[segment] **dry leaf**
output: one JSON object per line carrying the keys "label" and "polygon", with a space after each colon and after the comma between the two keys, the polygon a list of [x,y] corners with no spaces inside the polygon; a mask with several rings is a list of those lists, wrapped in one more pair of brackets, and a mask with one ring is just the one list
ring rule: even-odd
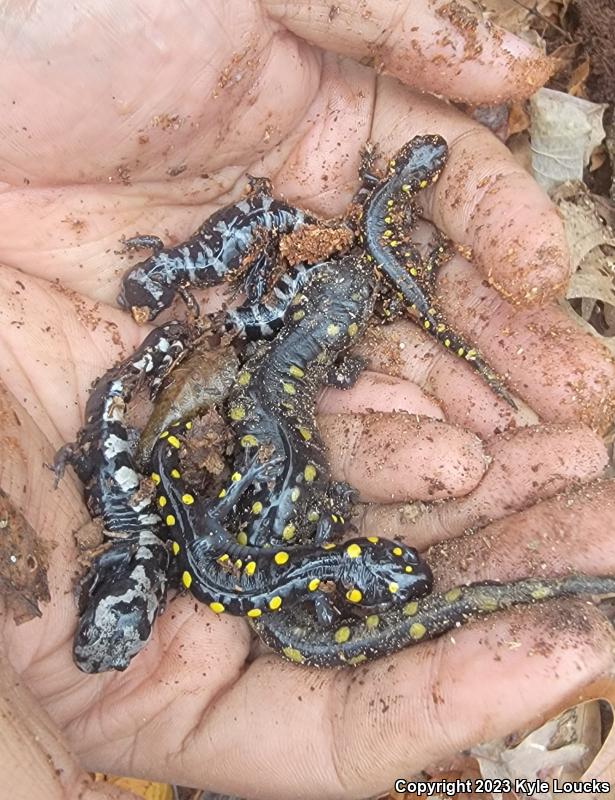
{"label": "dry leaf", "polygon": [[574,96],[581,97],[585,97],[585,83],[590,73],[590,58],[585,58],[572,72],[569,79],[568,88],[568,93]]}
{"label": "dry leaf", "polygon": [[594,103],[559,92],[547,89],[541,89],[530,99],[531,117],[532,161],[533,172],[537,181],[548,191],[569,180],[582,180],[583,170],[588,162],[592,152],[600,143],[605,135],[601,120],[607,105]]}

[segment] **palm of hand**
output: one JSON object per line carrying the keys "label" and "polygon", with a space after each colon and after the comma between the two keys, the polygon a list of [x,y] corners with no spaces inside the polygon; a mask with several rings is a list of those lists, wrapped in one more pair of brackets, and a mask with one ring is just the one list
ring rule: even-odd
{"label": "palm of hand", "polygon": [[[370,137],[396,146],[409,137],[399,118],[410,94],[387,82],[376,82],[367,69],[329,57],[240,4],[232,25],[210,13],[198,40],[214,43],[205,54],[194,40],[195,12],[178,15],[161,5],[154,21],[126,11],[122,48],[118,48],[99,20],[81,19],[81,40],[93,43],[86,53],[60,30],[43,99],[35,90],[47,66],[42,60],[34,71],[25,75],[14,62],[12,120],[19,145],[7,160],[6,190],[0,232],[2,269],[2,339],[6,410],[13,410],[20,424],[9,423],[19,440],[20,456],[5,465],[11,487],[26,487],[19,506],[51,545],[49,581],[53,600],[41,619],[15,629],[9,619],[4,632],[11,660],[86,760],[112,771],[154,774],[197,785],[204,751],[216,762],[211,769],[218,775],[233,773],[223,754],[236,748],[254,719],[264,725],[263,752],[304,743],[314,725],[320,732],[321,780],[340,783],[332,731],[323,731],[319,715],[334,721],[339,708],[334,674],[320,678],[264,655],[245,668],[251,640],[244,621],[218,617],[182,597],[157,622],[155,638],[124,675],[82,676],[72,665],[69,646],[74,626],[73,583],[77,555],[71,532],[87,522],[79,490],[71,476],[54,493],[51,474],[44,468],[59,445],[75,436],[90,383],[115,359],[132,351],[144,333],[113,305],[121,273],[129,263],[118,251],[120,236],[171,231],[178,241],[187,236],[218,205],[226,204],[247,172],[275,176],[276,190],[322,214],[340,213],[355,187],[359,147]],[[491,430],[510,415],[463,375],[460,405],[474,392],[484,416],[474,427]],[[466,122],[428,100],[414,98],[419,126],[446,124],[459,137]],[[451,477],[440,497],[464,494],[477,482],[481,469],[468,478]],[[292,780],[314,785],[314,762],[307,759]],[[395,409],[405,408],[406,375],[394,381]],[[373,407],[373,398],[359,387],[354,396],[354,411]],[[384,499],[385,488],[374,483],[361,488],[366,499]],[[311,692],[321,699],[305,714],[300,700]],[[292,706],[303,714],[294,727],[285,714]],[[186,42],[169,60],[168,42]],[[253,744],[252,769],[259,763],[259,742]],[[537,402],[556,410],[558,396]],[[277,699],[268,708],[266,698],[274,685]],[[245,781],[254,780],[247,760]],[[416,657],[404,655],[407,671]]]}

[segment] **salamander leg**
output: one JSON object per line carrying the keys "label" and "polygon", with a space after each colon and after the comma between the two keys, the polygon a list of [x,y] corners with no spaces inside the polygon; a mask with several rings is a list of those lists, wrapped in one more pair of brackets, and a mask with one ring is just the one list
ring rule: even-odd
{"label": "salamander leg", "polygon": [[152,235],[139,235],[125,240],[124,243],[125,247],[129,250],[146,249],[151,249],[156,256],[164,247],[164,243],[159,237]]}
{"label": "salamander leg", "polygon": [[358,356],[348,355],[332,366],[325,378],[325,385],[340,389],[348,389],[354,386],[357,381],[360,374],[366,368],[367,362],[363,357]]}

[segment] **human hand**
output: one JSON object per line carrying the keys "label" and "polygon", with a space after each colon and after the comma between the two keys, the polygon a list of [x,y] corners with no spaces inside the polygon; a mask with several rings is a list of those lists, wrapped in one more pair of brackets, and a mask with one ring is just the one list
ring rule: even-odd
{"label": "human hand", "polygon": [[[398,772],[412,772],[472,742],[522,725],[606,667],[609,641],[595,614],[587,614],[587,661],[578,673],[566,641],[554,646],[563,665],[559,681],[544,681],[545,661],[526,658],[526,647],[506,655],[495,673],[489,649],[476,644],[485,626],[459,633],[457,649],[445,639],[369,666],[361,692],[352,673],[303,671],[265,655],[248,664],[249,634],[242,620],[218,618],[183,596],[157,622],[153,640],[126,673],[92,677],[79,674],[69,658],[75,611],[70,590],[78,568],[71,533],[87,522],[79,488],[69,478],[55,494],[43,464],[79,428],[89,385],[115,359],[132,351],[144,333],[112,305],[126,261],[114,252],[122,235],[170,232],[181,241],[217,206],[236,196],[246,172],[267,174],[289,199],[323,214],[340,213],[355,189],[359,147],[370,138],[388,153],[417,133],[441,133],[451,144],[450,165],[426,201],[426,211],[452,238],[473,248],[475,263],[506,295],[530,303],[550,297],[566,278],[567,264],[562,228],[548,201],[491,135],[455,110],[297,39],[293,31],[359,56],[371,50],[364,42],[383,27],[383,6],[373,2],[362,19],[347,10],[302,23],[308,5],[276,22],[273,3],[260,9],[224,6],[224,16],[189,7],[133,7],[114,13],[50,20],[45,9],[4,34],[12,45],[2,70],[9,78],[3,104],[11,130],[0,146],[5,184],[0,236],[3,375],[7,388],[5,434],[19,442],[20,455],[3,464],[3,486],[40,535],[53,545],[49,577],[53,599],[41,618],[16,629],[7,618],[4,643],[13,667],[63,731],[82,765],[118,773],[146,774],[187,784],[219,786],[253,796],[355,796],[385,787]],[[421,547],[488,517],[493,518],[600,474],[606,460],[601,442],[577,421],[600,426],[612,404],[615,370],[596,342],[575,331],[556,308],[516,312],[481,284],[472,268],[458,259],[442,272],[443,305],[531,406],[517,415],[491,396],[467,367],[438,352],[410,322],[379,332],[389,346],[371,347],[372,370],[350,394],[327,396],[323,424],[336,472],[375,502],[457,498],[421,517],[411,533]],[[416,4],[404,24],[420,45],[408,48],[392,34],[380,52],[390,71],[414,85],[478,102],[522,95],[545,78],[549,66],[528,47],[508,40],[519,56],[498,56],[499,37],[476,28],[488,72],[460,44],[459,32],[442,14],[430,17],[444,31],[437,51],[427,11]],[[494,699],[526,692],[527,708],[494,701],[477,710],[473,682],[451,687],[447,713],[459,736],[444,738],[427,678],[432,664],[463,664],[467,657]],[[462,576],[499,578],[528,573],[521,555],[545,509],[538,506],[522,517],[523,531],[513,544],[498,534],[484,570]],[[608,541],[595,559],[573,527],[578,508],[551,514],[570,529],[558,568],[609,571]],[[589,496],[583,535],[608,531],[612,506],[612,485]],[[505,435],[486,445],[494,460],[488,473],[482,438],[537,418],[569,426]],[[380,506],[365,513],[370,526],[386,524],[388,532],[408,534],[397,507]],[[376,715],[389,665],[395,668],[396,721]],[[554,615],[527,612],[514,634],[531,646],[534,626],[549,631]],[[407,414],[366,415],[369,409],[431,416],[419,423]],[[442,585],[460,578],[435,562]],[[336,412],[343,411],[355,434],[349,442]],[[430,734],[412,740],[419,713]],[[457,312],[451,286],[465,289]],[[348,709],[342,717],[345,693],[356,693]],[[508,631],[505,616],[488,629]],[[46,55],[33,63],[32,50]]]}

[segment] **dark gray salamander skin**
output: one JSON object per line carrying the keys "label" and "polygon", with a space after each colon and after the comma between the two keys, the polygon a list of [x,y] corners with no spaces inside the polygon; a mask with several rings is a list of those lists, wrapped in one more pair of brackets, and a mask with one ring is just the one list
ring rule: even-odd
{"label": "dark gray salamander skin", "polygon": [[73,655],[76,665],[84,672],[100,672],[112,669],[123,670],[146,643],[155,617],[165,597],[169,564],[169,550],[158,534],[162,531],[162,523],[154,508],[151,496],[139,492],[140,477],[135,468],[130,437],[124,418],[127,405],[136,387],[147,380],[153,391],[184,351],[190,337],[189,329],[179,323],[171,323],[152,332],[129,359],[108,371],[96,383],[86,405],[86,423],[80,431],[76,443],[61,448],[55,459],[56,476],[61,477],[67,463],[71,463],[83,483],[87,507],[93,518],[101,518],[110,547],[94,559],[80,587],[79,600],[80,617],[74,641]]}
{"label": "dark gray salamander skin", "polygon": [[300,601],[309,600],[319,609],[320,618],[329,618],[335,612],[329,600],[333,591],[339,607],[351,606],[379,609],[422,595],[431,588],[431,573],[414,549],[374,537],[353,539],[343,544],[326,543],[322,546],[256,548],[239,544],[225,527],[226,518],[251,483],[268,479],[280,467],[274,458],[262,463],[255,457],[243,472],[234,472],[228,489],[223,489],[217,499],[205,500],[193,493],[182,476],[180,458],[183,437],[192,424],[188,422],[164,432],[153,452],[151,477],[158,487],[158,506],[167,528],[184,586],[216,613],[226,612],[251,618],[278,611]]}
{"label": "dark gray salamander skin", "polygon": [[434,638],[484,616],[519,605],[527,605],[551,599],[581,595],[607,595],[615,593],[615,576],[572,575],[555,579],[525,579],[508,583],[485,582],[456,587],[444,593],[435,593],[388,610],[381,615],[371,614],[362,618],[356,616],[338,621],[333,628],[320,626],[309,609],[296,606],[282,615],[250,621],[263,642],[293,662],[318,667],[333,667],[352,666],[398,652],[406,647]]}
{"label": "dark gray salamander skin", "polygon": [[316,219],[300,210],[272,197],[270,183],[265,179],[252,179],[250,194],[237,202],[229,205],[212,214],[191,238],[176,247],[164,248],[162,242],[154,237],[136,237],[128,241],[128,245],[153,247],[155,251],[151,257],[133,267],[124,275],[118,304],[125,309],[139,309],[151,320],[171,304],[177,292],[189,286],[208,287],[232,281],[244,288],[250,302],[255,302],[264,294],[277,257],[277,248],[271,245],[280,235],[294,232],[305,224],[314,224]]}
{"label": "dark gray salamander skin", "polygon": [[436,307],[433,292],[435,273],[440,263],[449,256],[443,242],[437,245],[427,260],[422,259],[411,239],[411,234],[419,213],[416,203],[416,193],[436,182],[446,163],[448,156],[447,142],[438,135],[416,136],[400,149],[389,162],[387,176],[375,184],[365,201],[362,215],[360,238],[370,260],[386,278],[416,315],[420,326],[451,352],[468,362],[473,369],[478,372],[495,393],[516,409],[515,404],[498,377],[477,350],[454,332]]}
{"label": "dark gray salamander skin", "polygon": [[310,270],[301,292],[294,299],[290,315],[279,335],[245,362],[227,402],[227,414],[243,453],[239,453],[236,462],[240,471],[258,453],[277,459],[282,466],[268,484],[252,487],[240,501],[232,519],[240,543],[260,546],[271,543],[316,541],[321,543],[343,531],[351,497],[350,486],[331,481],[327,455],[315,422],[316,395],[338,361],[358,339],[371,315],[374,298],[374,281],[371,267],[349,255],[338,262],[325,262]]}

